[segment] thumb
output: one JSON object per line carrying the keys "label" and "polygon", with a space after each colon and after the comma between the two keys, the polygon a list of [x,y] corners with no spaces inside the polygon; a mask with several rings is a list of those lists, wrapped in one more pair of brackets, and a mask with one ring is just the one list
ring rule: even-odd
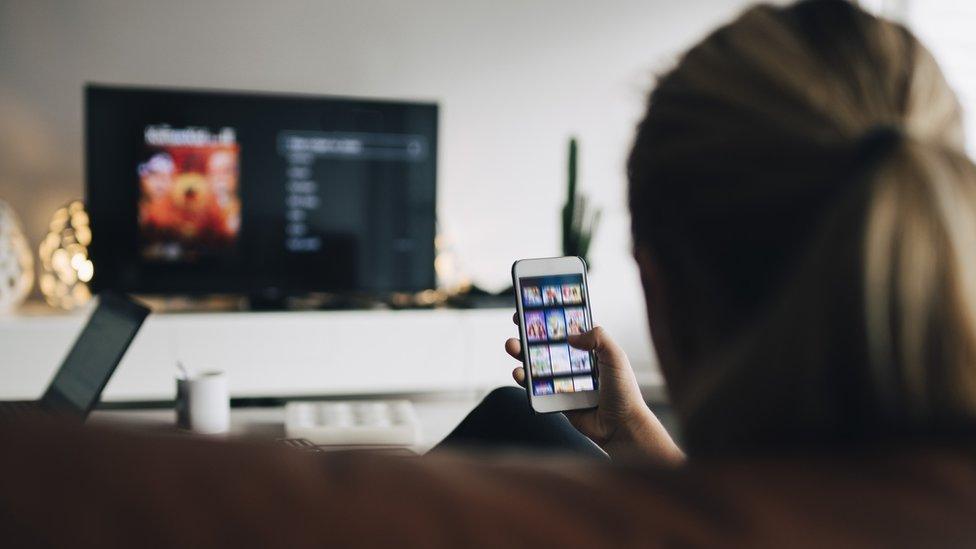
{"label": "thumb", "polygon": [[603,361],[614,361],[624,355],[623,350],[612,340],[607,332],[602,327],[598,326],[580,334],[568,336],[567,341],[573,347],[582,350],[592,351],[596,354],[597,358]]}
{"label": "thumb", "polygon": [[602,327],[595,327],[590,331],[568,338],[569,344],[578,349],[591,351],[595,354],[599,377],[600,407],[610,412],[625,416],[645,406],[635,374],[625,353]]}

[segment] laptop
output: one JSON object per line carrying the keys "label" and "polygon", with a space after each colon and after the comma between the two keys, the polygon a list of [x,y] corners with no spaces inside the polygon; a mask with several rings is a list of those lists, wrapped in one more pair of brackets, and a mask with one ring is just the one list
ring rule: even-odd
{"label": "laptop", "polygon": [[102,291],[97,298],[97,306],[71,348],[40,400],[34,401],[12,401],[0,402],[0,419],[10,419],[25,415],[40,413],[54,414],[84,421],[99,400],[102,392],[148,314],[149,309],[123,295]]}

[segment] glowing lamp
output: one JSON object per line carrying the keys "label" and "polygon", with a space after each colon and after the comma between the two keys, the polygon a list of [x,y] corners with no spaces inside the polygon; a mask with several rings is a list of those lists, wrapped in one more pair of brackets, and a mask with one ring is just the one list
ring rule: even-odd
{"label": "glowing lamp", "polygon": [[87,250],[92,238],[89,222],[89,217],[81,201],[73,201],[55,211],[47,235],[39,246],[39,255],[41,266],[39,286],[46,300],[51,306],[69,310],[85,303],[92,297],[88,284],[94,275],[94,267]]}

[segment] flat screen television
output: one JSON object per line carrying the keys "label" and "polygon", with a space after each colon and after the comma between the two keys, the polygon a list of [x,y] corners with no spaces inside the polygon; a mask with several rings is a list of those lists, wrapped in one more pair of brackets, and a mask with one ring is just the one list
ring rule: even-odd
{"label": "flat screen television", "polygon": [[93,235],[90,253],[95,266],[93,288],[154,295],[228,294],[286,296],[320,292],[376,295],[424,290],[435,286],[434,256],[438,111],[437,104],[313,96],[87,85],[85,91],[86,200]]}

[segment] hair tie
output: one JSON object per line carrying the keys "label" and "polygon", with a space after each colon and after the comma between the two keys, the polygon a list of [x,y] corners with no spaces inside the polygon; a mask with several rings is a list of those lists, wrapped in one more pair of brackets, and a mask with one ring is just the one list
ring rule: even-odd
{"label": "hair tie", "polygon": [[856,147],[857,151],[857,163],[861,165],[872,165],[881,159],[897,145],[904,141],[905,133],[900,127],[889,124],[879,124],[870,129],[860,138]]}

